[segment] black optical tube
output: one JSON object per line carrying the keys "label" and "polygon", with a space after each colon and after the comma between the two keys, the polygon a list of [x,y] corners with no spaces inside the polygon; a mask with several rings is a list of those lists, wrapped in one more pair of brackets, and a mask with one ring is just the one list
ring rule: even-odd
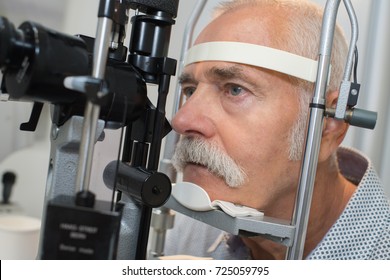
{"label": "black optical tube", "polygon": [[100,0],[98,12],[98,17],[100,18],[104,17],[108,18],[113,19],[114,13],[115,4],[115,0]]}

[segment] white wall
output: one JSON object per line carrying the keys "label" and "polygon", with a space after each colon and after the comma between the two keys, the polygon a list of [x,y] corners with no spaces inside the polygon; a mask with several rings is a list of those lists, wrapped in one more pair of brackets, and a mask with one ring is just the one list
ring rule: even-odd
{"label": "white wall", "polygon": [[[390,170],[390,147],[386,144],[390,137],[390,130],[387,123],[389,117],[389,97],[390,79],[385,76],[389,73],[390,57],[387,51],[390,46],[390,34],[387,29],[390,24],[390,0],[352,0],[359,20],[360,31],[359,44],[360,61],[359,66],[359,79],[362,85],[361,97],[359,104],[362,108],[379,111],[379,117],[377,128],[373,131],[358,129],[351,129],[345,143],[361,149],[370,156],[382,177],[388,193],[390,193],[390,173],[385,171]],[[55,0],[1,0],[0,5],[0,15],[7,16],[14,22],[18,24],[27,19],[32,19],[58,30],[71,34],[80,33],[94,37],[96,26],[97,0],[69,0],[65,1]],[[36,137],[40,139],[45,138],[48,132],[43,132],[43,136],[17,131],[18,124],[28,118],[30,105],[16,102],[0,102],[0,129],[2,133],[0,149],[0,162],[13,151],[33,144]],[[198,0],[180,0],[179,15],[173,29],[169,56],[179,60],[183,34],[186,22]],[[117,144],[117,136],[115,132],[103,144],[99,144],[96,150],[95,162],[103,161],[117,152],[113,147]],[[219,0],[209,0],[205,12],[200,19],[196,29],[197,34],[210,18],[210,10]],[[340,7],[340,14],[339,21],[348,33],[349,25],[344,9]],[[177,84],[175,76],[171,83],[171,97]],[[104,164],[99,162],[94,171],[99,173]],[[173,101],[169,100],[167,111],[170,116]],[[107,195],[103,185],[100,194],[101,198]],[[326,0],[315,0],[321,5],[325,4]],[[97,179],[92,184],[100,185],[102,181]],[[45,173],[47,166],[43,165],[42,169]],[[154,95],[152,89],[148,95]],[[34,174],[30,174],[33,179]]]}

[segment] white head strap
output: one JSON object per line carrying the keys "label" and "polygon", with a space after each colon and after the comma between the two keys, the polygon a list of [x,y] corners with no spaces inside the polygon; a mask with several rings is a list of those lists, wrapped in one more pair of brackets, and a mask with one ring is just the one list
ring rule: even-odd
{"label": "white head strap", "polygon": [[184,65],[190,64],[203,61],[221,61],[232,62],[256,66],[272,70],[299,78],[311,82],[315,82],[317,73],[317,61],[280,50],[259,45],[239,42],[227,42],[221,41],[219,42],[209,42],[196,45],[189,49],[185,60]]}

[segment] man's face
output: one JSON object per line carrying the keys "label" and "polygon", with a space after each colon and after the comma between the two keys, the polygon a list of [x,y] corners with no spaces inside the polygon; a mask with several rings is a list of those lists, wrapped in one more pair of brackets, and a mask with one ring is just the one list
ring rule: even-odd
{"label": "man's face", "polygon": [[[282,211],[284,207],[292,208],[293,199],[298,182],[299,162],[289,160],[290,134],[299,114],[299,100],[296,90],[286,76],[264,69],[240,64],[215,61],[195,63],[187,66],[181,77],[182,91],[188,98],[172,121],[173,128],[185,137],[191,139],[198,139],[217,147],[222,152],[228,155],[232,160],[246,175],[237,186],[231,187],[221,175],[199,163],[185,162],[183,170],[183,180],[197,184],[206,190],[212,200],[223,200],[267,211]],[[272,46],[272,34],[267,31],[267,23],[260,19],[259,10],[255,17],[252,9],[242,9],[220,17],[207,26],[198,38],[196,44],[211,41],[239,41]],[[237,21],[231,19],[242,19]]]}

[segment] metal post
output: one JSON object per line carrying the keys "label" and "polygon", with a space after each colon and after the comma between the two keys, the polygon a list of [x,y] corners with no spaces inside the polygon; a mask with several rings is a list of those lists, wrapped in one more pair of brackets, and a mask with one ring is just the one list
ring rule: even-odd
{"label": "metal post", "polygon": [[[162,225],[156,226],[156,223],[151,224],[153,229],[151,233],[150,241],[149,258],[158,258],[159,256],[163,256],[163,250],[165,242],[165,234],[166,230],[172,227],[174,217],[168,208],[162,207],[153,212],[152,221],[169,221],[169,225],[161,226]],[[182,72],[184,64],[185,55],[192,43],[195,26],[208,0],[199,0],[196,5],[186,25],[182,45],[180,60],[178,64],[178,73]],[[174,153],[175,147],[179,139],[179,135],[173,131],[167,135],[167,139],[165,143],[163,157],[160,161],[160,165],[159,170],[170,178],[171,182],[176,182],[176,172],[172,166],[171,159]],[[181,87],[179,83],[177,83],[174,98],[174,105],[172,111],[172,116],[174,116],[179,109],[181,102]]]}
{"label": "metal post", "polygon": [[[81,136],[79,165],[78,166],[76,181],[76,190],[81,191],[88,191],[92,166],[92,161],[96,135],[96,126],[99,118],[100,110],[100,106],[88,101],[84,113],[84,118],[83,131]],[[97,34],[94,47],[93,62],[93,70],[92,75],[94,78],[103,79],[105,74],[105,69],[108,52],[108,48],[111,36],[112,26],[112,20],[106,17],[98,18]]]}
{"label": "metal post", "polygon": [[287,256],[288,259],[302,259],[305,243],[311,203],[318,161],[318,156],[320,148],[322,130],[325,107],[326,90],[329,72],[331,52],[333,43],[335,25],[338,8],[341,0],[328,0],[324,11],[321,35],[316,84],[314,94],[310,108],[310,116],[308,126],[305,150],[302,163],[297,195],[292,223],[296,227],[293,245],[288,249]]}
{"label": "metal post", "polygon": [[[190,47],[192,45],[195,26],[208,0],[199,0],[196,5],[186,25],[183,39],[180,60],[178,64],[178,68],[177,72],[180,74],[183,69],[185,56],[187,51]],[[171,182],[176,182],[176,173],[172,168],[171,159],[173,155],[175,148],[176,144],[179,139],[179,135],[173,131],[167,135],[167,139],[164,148],[164,154],[163,158],[160,162],[160,171],[166,174],[171,178]],[[177,82],[174,97],[174,105],[172,111],[172,117],[176,114],[181,104],[181,86]]]}

